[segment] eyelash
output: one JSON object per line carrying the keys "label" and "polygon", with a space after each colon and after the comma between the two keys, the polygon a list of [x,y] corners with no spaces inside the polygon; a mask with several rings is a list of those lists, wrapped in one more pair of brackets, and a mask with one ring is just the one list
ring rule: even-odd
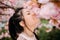
{"label": "eyelash", "polygon": [[30,15],[30,13],[26,14],[29,15]]}

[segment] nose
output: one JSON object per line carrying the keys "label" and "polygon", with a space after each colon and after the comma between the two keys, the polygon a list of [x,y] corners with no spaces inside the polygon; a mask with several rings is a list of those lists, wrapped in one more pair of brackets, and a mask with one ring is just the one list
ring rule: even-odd
{"label": "nose", "polygon": [[32,16],[37,16],[37,14],[33,13]]}
{"label": "nose", "polygon": [[40,18],[40,15],[38,14],[33,13],[32,16],[39,18]]}

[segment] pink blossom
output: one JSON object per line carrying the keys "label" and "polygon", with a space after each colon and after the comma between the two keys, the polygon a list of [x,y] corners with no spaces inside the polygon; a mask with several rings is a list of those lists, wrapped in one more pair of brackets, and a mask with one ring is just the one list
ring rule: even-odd
{"label": "pink blossom", "polygon": [[5,29],[8,30],[8,26],[5,26]]}
{"label": "pink blossom", "polygon": [[16,1],[17,0],[9,0],[13,5]]}
{"label": "pink blossom", "polygon": [[1,39],[4,37],[4,33],[3,32],[0,36],[0,40]]}
{"label": "pink blossom", "polygon": [[[56,14],[58,15],[53,16],[54,19],[60,20],[60,13]],[[58,12],[60,12],[59,10]]]}
{"label": "pink blossom", "polygon": [[57,12],[56,7],[53,3],[48,3],[46,4],[41,6],[40,15],[40,17],[47,19],[50,19],[51,16],[54,16],[58,14],[58,10]]}
{"label": "pink blossom", "polygon": [[23,6],[23,7],[27,9],[31,9],[37,7],[38,7],[37,3],[35,3],[31,1],[28,1],[24,3]]}
{"label": "pink blossom", "polygon": [[24,8],[29,10],[30,12],[35,13],[38,18],[39,16],[38,17],[40,9],[40,7],[39,9],[38,4],[31,1],[29,1],[23,4],[23,6]]}
{"label": "pink blossom", "polygon": [[12,3],[16,1],[14,0],[8,0],[11,1]]}
{"label": "pink blossom", "polygon": [[27,0],[8,0],[11,2],[12,6],[14,6],[16,8],[22,7],[23,3]]}
{"label": "pink blossom", "polygon": [[59,23],[58,20],[54,19],[50,19],[49,24],[51,24],[53,26],[58,26]]}
{"label": "pink blossom", "polygon": [[38,3],[40,3],[44,4],[49,2],[51,0],[38,0]]}
{"label": "pink blossom", "polygon": [[4,36],[5,37],[10,37],[9,33],[7,31]]}
{"label": "pink blossom", "polygon": [[50,21],[49,22],[54,25],[57,26],[60,24],[60,10],[57,10],[58,14],[57,14],[54,16],[52,16]]}
{"label": "pink blossom", "polygon": [[0,9],[0,13],[4,12],[2,11],[4,10]]}
{"label": "pink blossom", "polygon": [[11,2],[10,4],[9,0],[4,0],[3,3],[11,6]]}
{"label": "pink blossom", "polygon": [[31,9],[32,8],[31,1],[27,1],[29,2],[25,2],[23,5],[23,7],[27,9]]}

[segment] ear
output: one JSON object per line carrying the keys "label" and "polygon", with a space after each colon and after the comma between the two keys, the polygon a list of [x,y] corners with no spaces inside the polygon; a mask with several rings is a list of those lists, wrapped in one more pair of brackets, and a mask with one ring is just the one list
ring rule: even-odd
{"label": "ear", "polygon": [[25,27],[25,25],[23,21],[19,22],[19,24],[23,27]]}

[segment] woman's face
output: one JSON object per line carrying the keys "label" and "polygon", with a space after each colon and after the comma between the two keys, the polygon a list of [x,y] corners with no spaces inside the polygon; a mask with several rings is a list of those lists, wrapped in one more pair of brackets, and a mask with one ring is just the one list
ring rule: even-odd
{"label": "woman's face", "polygon": [[35,13],[31,12],[27,9],[23,9],[23,14],[25,22],[25,23],[30,30],[32,31],[36,28],[39,23],[39,18],[37,18]]}

